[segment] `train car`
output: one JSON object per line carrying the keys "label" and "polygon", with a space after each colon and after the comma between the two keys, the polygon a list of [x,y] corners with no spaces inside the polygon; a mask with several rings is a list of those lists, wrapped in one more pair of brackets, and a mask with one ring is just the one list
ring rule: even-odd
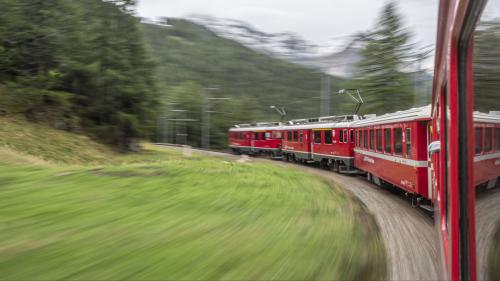
{"label": "train car", "polygon": [[355,159],[354,163],[357,169],[366,172],[369,180],[378,185],[389,184],[405,191],[415,199],[414,203],[419,203],[424,200],[430,203],[432,196],[432,192],[429,188],[427,145],[428,145],[428,127],[430,120],[430,106],[426,106],[365,119],[354,123],[356,135],[356,144],[354,149]]}
{"label": "train car", "polygon": [[478,187],[484,187],[488,189],[500,186],[500,112],[490,112],[489,114],[476,112],[474,114],[474,134],[475,138],[474,159],[474,185]]}
{"label": "train car", "polygon": [[250,124],[241,124],[239,125],[235,125],[235,127],[229,129],[229,146],[234,154],[239,154],[243,153],[247,154],[251,152],[251,143],[252,133]]}
{"label": "train car", "polygon": [[297,120],[291,121],[291,125],[284,127],[285,137],[283,143],[283,157],[289,160],[293,159],[298,161],[313,162],[317,162],[324,166],[329,166],[334,170],[340,172],[354,172],[354,156],[353,152],[354,144],[354,131],[351,127],[352,122],[360,119],[355,115],[347,115],[345,116],[335,116]]}
{"label": "train car", "polygon": [[[477,28],[484,16],[498,15],[498,2],[481,0],[441,0],[439,6],[437,36],[435,56],[431,121],[431,144],[429,144],[431,180],[435,200],[436,212],[435,219],[442,265],[442,279],[461,280],[477,280],[477,262],[476,239],[487,239],[480,234],[476,235],[476,186],[482,184],[491,185],[490,180],[495,177],[498,167],[491,166],[491,162],[496,166],[498,160],[496,151],[485,151],[485,145],[490,146],[490,132],[494,137],[496,125],[489,117],[474,115],[476,101],[485,95],[498,95],[497,91],[491,92],[485,87],[484,77],[489,85],[498,85],[500,78],[497,74],[491,74],[491,71],[498,73],[499,67],[495,55],[484,56],[485,49],[483,44],[483,53],[477,52],[481,42],[476,41]],[[492,110],[499,110],[498,98],[492,98],[485,105]],[[499,45],[491,37],[489,43],[493,46]],[[479,76],[475,75],[478,70],[484,74]],[[492,222],[492,229],[496,228]],[[490,46],[487,51],[492,51]]]}
{"label": "train car", "polygon": [[283,131],[284,139],[283,137],[282,148],[283,159],[289,161],[303,161],[305,162],[312,161],[311,150],[311,130],[307,127],[308,125],[306,120],[296,120],[294,121],[290,121],[289,125],[283,127]]}
{"label": "train car", "polygon": [[274,157],[278,157],[281,155],[282,137],[282,128],[281,123],[259,123],[255,124],[239,124],[229,130],[229,145],[234,153],[242,153],[256,155],[270,155]]}

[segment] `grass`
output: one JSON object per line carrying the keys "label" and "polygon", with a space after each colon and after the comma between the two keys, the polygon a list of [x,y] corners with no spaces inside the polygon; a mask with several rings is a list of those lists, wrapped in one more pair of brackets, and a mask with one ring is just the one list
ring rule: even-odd
{"label": "grass", "polygon": [[28,122],[22,118],[18,117],[0,117],[0,159],[4,159],[4,162],[18,163],[40,164],[44,162],[55,162],[65,164],[70,164],[91,165],[109,163],[117,154],[105,146],[97,143],[82,135],[51,129],[44,126]]}
{"label": "grass", "polygon": [[[100,146],[90,142],[85,152],[73,150],[76,155],[57,155],[69,145],[63,132],[36,130],[32,133],[49,135],[62,141],[59,146],[37,147],[40,143],[32,140],[9,146],[9,151],[14,151],[9,159],[0,158],[0,280],[166,280],[271,280],[335,280],[384,279],[385,267],[383,246],[370,216],[346,194],[323,180],[295,169],[287,169],[264,163],[241,163],[198,155],[186,158],[179,150],[149,146],[143,153],[121,156],[104,150],[103,156],[99,156]],[[23,147],[31,156],[41,151],[45,166],[17,157],[14,148]],[[87,163],[101,163],[97,167]],[[29,136],[30,129],[22,132]],[[48,162],[56,158],[61,162]],[[14,143],[4,139],[3,143]]]}

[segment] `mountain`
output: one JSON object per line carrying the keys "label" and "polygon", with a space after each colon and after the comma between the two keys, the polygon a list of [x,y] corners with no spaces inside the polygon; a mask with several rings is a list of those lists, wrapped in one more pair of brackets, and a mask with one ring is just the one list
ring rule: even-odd
{"label": "mountain", "polygon": [[360,58],[360,51],[362,47],[362,34],[355,35],[328,41],[326,44],[321,46],[307,41],[297,34],[289,32],[277,33],[267,33],[259,30],[247,23],[239,20],[217,18],[204,15],[193,15],[188,18],[188,20],[203,26],[221,37],[236,41],[247,47],[259,52],[276,58],[285,59],[294,63],[300,64],[310,68],[319,69],[329,74],[349,78],[353,76],[354,67]]}
{"label": "mountain", "polygon": [[[233,124],[260,121],[276,121],[280,116],[269,106],[274,105],[286,106],[288,114],[287,118],[301,118],[320,115],[320,90],[323,73],[279,58],[274,58],[252,49],[236,41],[221,37],[206,27],[183,19],[168,19],[168,24],[141,23],[141,28],[157,65],[157,80],[161,81],[166,103],[175,104],[177,109],[188,110],[186,118],[194,121],[188,125],[189,142],[196,146],[199,139],[202,102],[204,96],[227,97],[232,100],[215,103],[211,110],[230,113],[232,115],[213,115],[212,120],[220,123],[212,125],[212,134],[215,138],[219,136],[218,144],[222,146],[226,140],[226,129]],[[331,114],[342,114],[349,113],[353,104],[344,96],[331,96]],[[331,94],[344,87],[348,80],[330,75]],[[205,88],[216,88],[216,90],[202,90]]]}

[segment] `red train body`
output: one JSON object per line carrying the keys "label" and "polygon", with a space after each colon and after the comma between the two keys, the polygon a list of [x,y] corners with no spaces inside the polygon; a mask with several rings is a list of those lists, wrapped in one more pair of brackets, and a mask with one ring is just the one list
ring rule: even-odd
{"label": "red train body", "polygon": [[427,144],[428,146],[428,126],[430,119],[430,106],[419,108],[384,115],[355,122],[354,126],[356,130],[355,167],[367,173],[368,179],[378,185],[388,183],[420,198],[431,200],[432,192],[429,188]]}
{"label": "red train body", "polygon": [[312,162],[317,162],[324,166],[328,166],[335,170],[342,172],[349,172],[354,171],[354,131],[351,124],[359,117],[350,115],[352,116],[342,116],[324,117],[313,120],[305,121],[301,120],[297,121],[292,121],[291,125],[283,127],[285,137],[283,141],[283,156],[288,160],[294,160]]}
{"label": "red train body", "polygon": [[281,154],[282,138],[281,123],[259,123],[255,125],[244,124],[240,125],[236,128],[231,128],[229,132],[229,143],[230,147],[233,151],[238,153],[259,154],[268,154],[274,156],[278,156]]}
{"label": "red train body", "polygon": [[482,113],[474,113],[474,134],[475,138],[474,157],[474,186],[484,186],[487,188],[492,188],[500,184],[498,181],[498,177],[500,174],[500,113],[492,113],[488,114]]}

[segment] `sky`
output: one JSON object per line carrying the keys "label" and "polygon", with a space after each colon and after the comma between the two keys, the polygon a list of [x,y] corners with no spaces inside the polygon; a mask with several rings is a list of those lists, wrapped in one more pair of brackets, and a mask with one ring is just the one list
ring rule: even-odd
{"label": "sky", "polygon": [[[279,32],[293,32],[299,34],[305,39],[319,45],[323,45],[338,38],[344,38],[357,32],[371,29],[375,24],[382,7],[388,0],[139,0],[137,10],[139,16],[153,19],[161,17],[184,17],[194,14],[201,14],[224,18],[235,19],[245,21],[262,31],[274,33]],[[399,0],[400,11],[404,16],[405,24],[414,34],[413,40],[421,46],[434,44],[436,35],[437,6],[438,0]]]}

